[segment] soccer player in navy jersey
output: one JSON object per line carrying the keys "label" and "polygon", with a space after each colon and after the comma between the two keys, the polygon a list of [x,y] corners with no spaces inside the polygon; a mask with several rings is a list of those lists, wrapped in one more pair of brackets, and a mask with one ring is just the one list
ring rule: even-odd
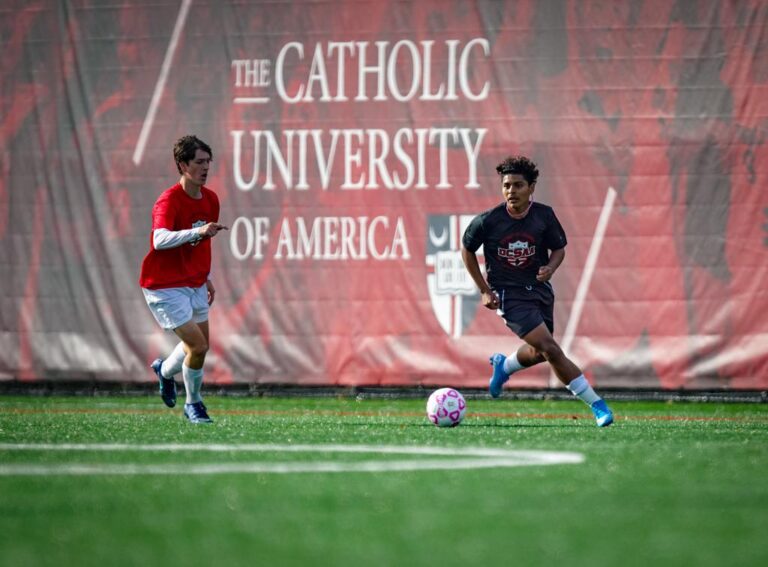
{"label": "soccer player in navy jersey", "polygon": [[[532,200],[539,172],[535,164],[525,156],[514,156],[506,159],[497,166],[504,202],[474,218],[465,231],[462,241],[462,257],[467,270],[480,291],[483,306],[498,311],[507,326],[526,343],[510,356],[496,353],[489,357],[493,370],[489,385],[490,395],[495,398],[500,396],[503,385],[514,372],[547,361],[561,382],[577,397],[592,408],[598,427],[609,426],[613,421],[613,415],[606,403],[591,387],[579,367],[567,357],[553,337],[554,292],[550,280],[565,257],[566,235],[552,208]],[[488,280],[483,277],[475,252],[483,245]]]}
{"label": "soccer player in navy jersey", "polygon": [[229,228],[218,223],[220,207],[217,195],[205,186],[212,158],[212,149],[196,136],[184,136],[175,143],[173,152],[180,179],[177,183],[163,192],[154,205],[152,215],[152,232],[149,251],[141,266],[140,284],[147,303],[158,324],[165,330],[172,330],[180,340],[171,354],[165,360],[158,358],[151,365],[159,380],[161,397],[168,408],[176,405],[176,386],[173,376],[181,372],[186,392],[186,399],[183,414],[192,423],[211,423],[201,396],[204,362],[209,342],[208,312],[215,296],[215,289],[210,279],[211,263],[211,239],[220,231]]}

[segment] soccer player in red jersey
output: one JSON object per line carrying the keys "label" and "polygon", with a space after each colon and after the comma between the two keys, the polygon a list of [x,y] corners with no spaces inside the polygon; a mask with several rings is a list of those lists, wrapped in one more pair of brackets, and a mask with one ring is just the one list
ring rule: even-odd
{"label": "soccer player in red jersey", "polygon": [[[567,357],[553,337],[554,291],[549,281],[565,257],[566,235],[551,207],[533,202],[532,197],[539,172],[535,164],[523,155],[506,158],[496,169],[501,177],[503,203],[473,218],[463,236],[461,253],[467,270],[480,291],[483,305],[497,311],[505,319],[506,325],[526,343],[508,357],[496,352],[490,359],[493,369],[489,385],[490,395],[495,398],[501,394],[503,385],[513,372],[547,361],[563,384],[577,397],[591,407],[598,426],[605,427],[613,423],[613,415],[604,400],[595,393],[578,366]],[[483,277],[475,254],[482,244],[484,251],[488,280]]]}
{"label": "soccer player in red jersey", "polygon": [[184,415],[191,423],[212,423],[201,397],[204,362],[209,342],[208,310],[215,298],[215,289],[210,279],[211,259],[211,238],[228,227],[218,222],[220,207],[217,195],[205,186],[212,159],[212,150],[206,143],[194,136],[189,135],[181,138],[174,144],[173,152],[176,165],[181,176],[179,182],[162,193],[153,206],[150,249],[143,261],[139,281],[147,303],[158,324],[165,330],[172,330],[181,340],[166,360],[159,358],[150,365],[159,378],[161,398],[169,408],[176,405],[176,387],[174,376],[181,371],[186,391]]}

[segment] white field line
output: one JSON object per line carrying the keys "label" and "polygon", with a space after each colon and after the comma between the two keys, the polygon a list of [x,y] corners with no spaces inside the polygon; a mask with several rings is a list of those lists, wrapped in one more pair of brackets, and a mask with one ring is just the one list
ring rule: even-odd
{"label": "white field line", "polygon": [[[600,252],[616,196],[616,192],[613,187],[609,187],[606,196],[598,221],[585,264],[577,289],[570,316],[562,338],[561,347],[566,356],[570,356],[570,351],[583,309],[584,304],[591,282]],[[557,387],[560,383],[553,371],[550,376],[550,387]]]}
{"label": "white field line", "polygon": [[190,8],[192,0],[182,0],[182,4],[174,27],[169,45],[167,49],[158,80],[156,84],[150,104],[133,156],[133,161],[136,166],[141,162],[146,145],[157,111],[159,104],[170,69],[174,54]]}
{"label": "white field line", "polygon": [[0,465],[0,476],[30,476],[63,475],[71,476],[192,474],[199,475],[226,474],[268,474],[342,472],[390,472],[440,470],[457,470],[561,464],[576,464],[584,462],[584,456],[580,453],[479,448],[459,448],[416,446],[321,445],[239,444],[188,444],[163,444],[139,445],[117,444],[60,444],[2,443],[0,451],[86,451],[109,452],[123,451],[148,452],[275,452],[395,454],[445,456],[450,457],[445,459],[371,460],[357,462],[323,461],[291,462],[264,462],[177,464],[101,464],[73,463],[54,465],[46,464],[42,465],[21,463]]}

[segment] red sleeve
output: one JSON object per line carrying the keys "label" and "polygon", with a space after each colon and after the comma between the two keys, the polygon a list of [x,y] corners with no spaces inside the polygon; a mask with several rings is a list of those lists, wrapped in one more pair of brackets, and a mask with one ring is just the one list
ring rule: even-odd
{"label": "red sleeve", "polygon": [[220,210],[220,203],[217,195],[214,194],[215,198],[215,222],[219,222]]}
{"label": "red sleeve", "polygon": [[160,228],[164,228],[170,230],[176,230],[175,225],[176,211],[175,200],[171,198],[172,193],[168,191],[160,196],[153,207],[152,226],[153,231]]}

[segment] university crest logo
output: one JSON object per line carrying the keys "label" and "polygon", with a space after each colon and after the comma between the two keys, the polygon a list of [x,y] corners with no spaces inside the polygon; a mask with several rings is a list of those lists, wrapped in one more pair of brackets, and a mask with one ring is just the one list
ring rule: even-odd
{"label": "university crest logo", "polygon": [[[462,234],[475,215],[429,215],[427,225],[427,242],[426,251],[427,283],[432,309],[442,329],[449,335],[458,338],[474,319],[480,298],[479,292],[464,266],[460,252]],[[477,253],[478,261],[483,267],[482,247]]]}

